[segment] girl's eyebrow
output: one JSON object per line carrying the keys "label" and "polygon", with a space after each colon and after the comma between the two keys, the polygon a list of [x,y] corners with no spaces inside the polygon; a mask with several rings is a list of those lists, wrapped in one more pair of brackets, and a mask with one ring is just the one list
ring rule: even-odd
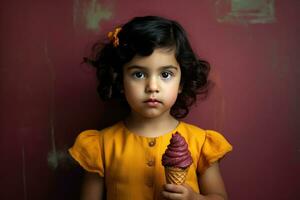
{"label": "girl's eyebrow", "polygon": [[[127,70],[138,69],[146,70],[149,68],[142,66],[136,65],[132,65],[128,67]],[[178,67],[171,65],[167,65],[159,67],[160,70],[173,69],[175,69],[177,72],[178,68]]]}

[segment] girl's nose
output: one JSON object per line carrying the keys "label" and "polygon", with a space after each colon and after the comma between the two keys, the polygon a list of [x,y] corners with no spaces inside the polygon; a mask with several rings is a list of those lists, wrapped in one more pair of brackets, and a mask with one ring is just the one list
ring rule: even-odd
{"label": "girl's nose", "polygon": [[155,93],[159,92],[159,86],[157,81],[155,77],[152,77],[148,79],[145,90],[146,90],[147,93]]}

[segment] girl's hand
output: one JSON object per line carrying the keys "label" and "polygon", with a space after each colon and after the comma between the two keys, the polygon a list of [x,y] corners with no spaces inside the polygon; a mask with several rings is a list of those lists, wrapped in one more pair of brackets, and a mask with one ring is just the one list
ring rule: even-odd
{"label": "girl's hand", "polygon": [[165,184],[164,186],[164,190],[162,191],[162,195],[164,199],[169,200],[199,200],[201,199],[201,195],[193,191],[193,190],[189,185],[185,184],[180,185],[170,184]]}

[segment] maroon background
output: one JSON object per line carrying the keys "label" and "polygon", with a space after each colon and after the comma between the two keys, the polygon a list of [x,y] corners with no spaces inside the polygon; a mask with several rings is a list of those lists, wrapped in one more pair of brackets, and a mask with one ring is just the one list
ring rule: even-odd
{"label": "maroon background", "polygon": [[0,58],[0,164],[0,200],[13,199],[35,200],[42,199],[78,199],[82,170],[70,164],[65,153],[67,148],[71,146],[77,134],[84,129],[101,128],[120,119],[117,106],[107,112],[107,105],[99,101],[96,92],[96,82],[93,69],[80,64],[83,56],[88,54],[91,44],[115,25],[126,21],[136,15],[160,15],[178,20],[186,28],[195,51],[210,61],[213,67],[212,78],[216,84],[207,100],[194,106],[190,114],[184,121],[190,122],[206,129],[214,129],[222,133],[234,145],[234,150],[221,163],[223,175],[231,200],[274,199],[300,199],[299,191],[300,165],[300,112],[299,108],[300,92],[299,26],[300,12],[299,1],[288,0],[275,2],[276,22],[259,24],[218,22],[216,14],[216,1],[180,1],[164,0],[140,1],[136,0],[124,1],[96,1],[112,11],[111,19],[98,21],[99,27],[96,31],[86,28],[82,8],[94,0],[54,1],[25,1],[9,0],[1,3],[0,10],[1,29]]}

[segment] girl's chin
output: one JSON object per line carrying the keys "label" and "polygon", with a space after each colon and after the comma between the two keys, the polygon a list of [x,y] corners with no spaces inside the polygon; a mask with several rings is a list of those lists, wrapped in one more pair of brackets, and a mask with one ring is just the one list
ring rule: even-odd
{"label": "girl's chin", "polygon": [[134,115],[140,116],[140,117],[149,119],[162,118],[170,115],[170,111],[164,111],[164,112],[156,110],[149,110],[146,112],[139,112]]}

